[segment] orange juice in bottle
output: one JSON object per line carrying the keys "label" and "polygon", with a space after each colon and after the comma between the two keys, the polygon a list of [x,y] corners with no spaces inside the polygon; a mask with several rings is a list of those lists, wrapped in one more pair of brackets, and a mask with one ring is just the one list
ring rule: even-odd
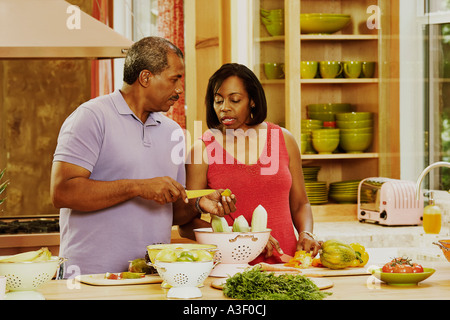
{"label": "orange juice in bottle", "polygon": [[435,204],[434,197],[432,192],[430,192],[430,197],[429,204],[424,208],[423,215],[423,226],[425,233],[430,234],[439,234],[441,229],[441,225],[442,215],[441,209]]}

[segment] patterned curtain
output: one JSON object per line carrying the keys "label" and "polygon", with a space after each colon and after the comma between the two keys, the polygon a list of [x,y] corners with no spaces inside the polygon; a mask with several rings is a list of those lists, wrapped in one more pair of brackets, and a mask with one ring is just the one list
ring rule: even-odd
{"label": "patterned curtain", "polygon": [[[111,93],[114,89],[113,84],[113,61],[110,59],[103,59],[101,60],[93,60],[91,63],[91,98],[94,98],[98,96]],[[93,0],[92,16],[98,20],[111,27],[109,17],[109,11],[108,0]]]}
{"label": "patterned curtain", "polygon": [[[184,54],[184,17],[183,0],[158,0],[158,30],[159,36],[163,37],[169,40],[181,49]],[[182,128],[186,129],[185,104],[184,93],[178,101],[166,114],[169,117],[178,123]]]}

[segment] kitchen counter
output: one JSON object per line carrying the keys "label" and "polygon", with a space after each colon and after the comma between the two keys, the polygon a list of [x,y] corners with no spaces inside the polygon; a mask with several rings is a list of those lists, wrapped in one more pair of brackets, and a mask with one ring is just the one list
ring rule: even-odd
{"label": "kitchen counter", "polygon": [[[427,263],[426,267],[434,268],[436,272],[430,277],[417,285],[409,286],[394,286],[385,284],[370,275],[327,277],[334,285],[325,291],[333,293],[326,300],[405,300],[409,299],[428,300],[450,300],[450,263],[440,261]],[[166,300],[167,289],[162,289],[160,284],[149,284],[114,286],[95,286],[71,281],[69,283],[65,280],[52,280],[37,290],[48,300]],[[222,291],[211,287],[210,283],[218,278],[209,277],[201,289],[203,297],[199,299],[186,300],[188,301],[205,300],[228,300],[223,295]]]}

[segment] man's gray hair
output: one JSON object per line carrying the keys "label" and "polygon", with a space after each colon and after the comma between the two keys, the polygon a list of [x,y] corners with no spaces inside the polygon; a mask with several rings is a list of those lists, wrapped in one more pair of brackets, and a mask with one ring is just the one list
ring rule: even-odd
{"label": "man's gray hair", "polygon": [[146,37],[133,44],[129,50],[125,59],[123,80],[128,84],[133,84],[138,79],[139,75],[142,70],[148,70],[153,74],[157,75],[164,71],[168,66],[168,59],[167,57],[169,52],[173,52],[183,59],[184,56],[181,50],[168,40],[160,37],[150,36],[152,37]]}

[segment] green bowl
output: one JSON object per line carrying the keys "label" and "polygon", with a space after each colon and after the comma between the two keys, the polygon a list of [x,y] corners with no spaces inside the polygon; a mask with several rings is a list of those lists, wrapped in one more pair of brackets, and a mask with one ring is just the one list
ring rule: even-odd
{"label": "green bowl", "polygon": [[330,154],[338,148],[340,142],[339,138],[332,138],[328,139],[324,138],[313,138],[312,141],[313,146],[316,151],[320,154]]}
{"label": "green bowl", "polygon": [[340,137],[340,147],[348,153],[361,153],[368,149],[370,146],[372,142],[373,138],[373,134],[341,134]]}
{"label": "green bowl", "polygon": [[354,121],[365,120],[369,120],[373,119],[373,113],[371,112],[350,112],[348,113],[337,113],[336,115],[336,119],[339,121]]}
{"label": "green bowl", "polygon": [[365,128],[347,129],[340,129],[342,134],[362,134],[373,133],[373,127],[367,127]]}
{"label": "green bowl", "polygon": [[340,129],[318,129],[312,131],[312,137],[315,138],[328,138],[335,137],[339,138],[340,133]]}
{"label": "green bowl", "polygon": [[309,112],[330,112],[337,113],[352,112],[353,110],[351,104],[345,103],[324,103],[322,104],[311,104],[307,105],[307,108]]}
{"label": "green bowl", "polygon": [[330,112],[308,112],[308,117],[311,119],[320,120],[326,122],[331,122],[336,121],[335,114],[336,113]]}
{"label": "green bowl", "polygon": [[430,277],[435,271],[435,269],[429,268],[423,268],[425,272],[417,273],[384,273],[380,267],[379,269],[375,269],[371,271],[373,275],[378,279],[390,285],[405,286],[409,286],[416,285],[420,282]]}
{"label": "green bowl", "polygon": [[301,148],[300,150],[302,155],[303,154],[306,152],[307,145],[307,141],[305,140],[301,140],[300,142]]}
{"label": "green bowl", "polygon": [[341,129],[355,129],[364,128],[373,127],[374,123],[375,122],[371,119],[369,120],[359,120],[353,121],[337,120],[336,123],[337,127]]}
{"label": "green bowl", "polygon": [[301,33],[308,34],[331,34],[339,31],[349,24],[351,17],[350,15],[340,14],[309,13],[300,14],[300,25]]}

